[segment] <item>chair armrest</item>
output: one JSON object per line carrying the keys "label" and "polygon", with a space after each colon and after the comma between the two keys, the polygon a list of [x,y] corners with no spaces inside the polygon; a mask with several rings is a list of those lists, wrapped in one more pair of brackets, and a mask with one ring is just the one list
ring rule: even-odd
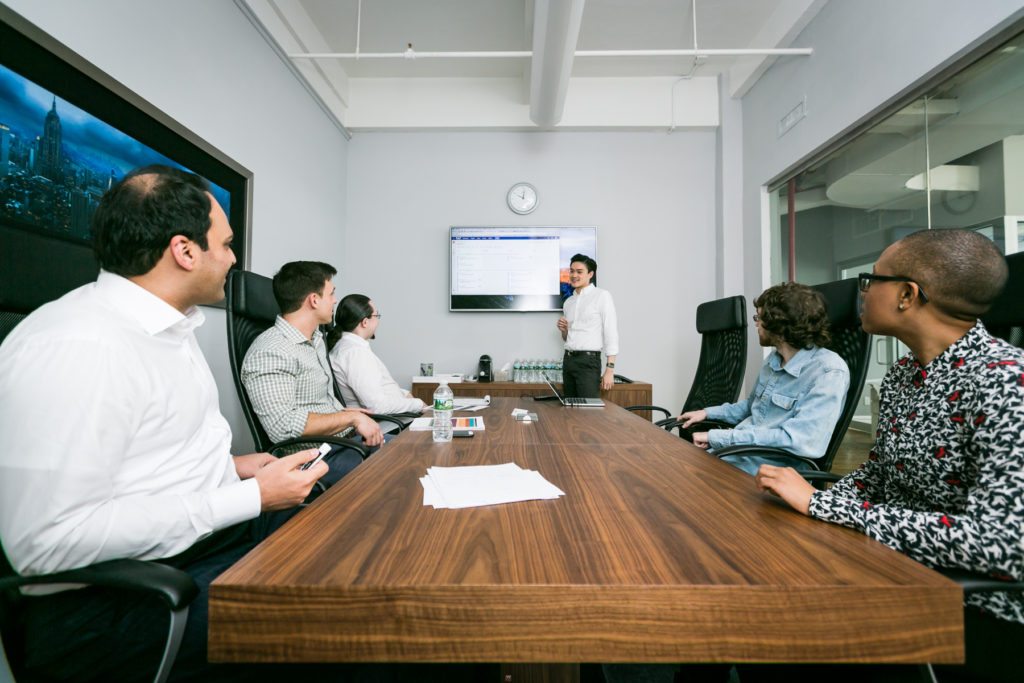
{"label": "chair armrest", "polygon": [[708,431],[712,429],[731,429],[736,425],[718,420],[707,420],[693,424],[687,428],[681,428],[682,420],[674,419],[660,421],[654,424],[670,431],[678,427],[683,431],[692,433],[693,432]]}
{"label": "chair armrest", "polygon": [[773,457],[780,457],[804,463],[816,471],[820,471],[820,466],[815,459],[795,455],[789,452],[776,448],[753,445],[743,445],[741,446],[733,446],[722,449],[718,449],[714,451],[713,455],[720,458],[727,456],[753,452],[769,455]]}
{"label": "chair armrest", "polygon": [[833,483],[841,479],[842,475],[831,472],[815,471],[813,472],[800,472],[801,476],[807,481],[815,486],[816,488],[823,489],[825,483]]}
{"label": "chair armrest", "polygon": [[387,422],[395,424],[398,428],[399,431],[402,431],[410,424],[402,421],[401,417],[418,417],[418,414],[402,413],[398,413],[394,414],[368,414],[368,417],[378,422]]}
{"label": "chair armrest", "polygon": [[939,568],[939,572],[961,585],[965,595],[984,592],[1003,591],[1024,592],[1024,582],[997,579],[985,574],[961,569]]}
{"label": "chair armrest", "polygon": [[198,595],[198,589],[192,577],[184,571],[156,562],[131,559],[120,559],[102,562],[91,566],[44,575],[24,576],[17,575],[0,578],[0,589],[32,585],[83,584],[155,593],[161,597],[171,610],[176,611],[189,605]]}
{"label": "chair armrest", "polygon": [[298,437],[287,439],[272,445],[268,450],[272,454],[277,455],[276,451],[288,447],[303,444],[309,444],[314,447],[324,442],[335,445],[346,447],[357,451],[364,460],[368,457],[370,450],[365,444],[353,440],[332,436],[309,436],[305,437]]}
{"label": "chair armrest", "polygon": [[670,418],[672,414],[668,410],[658,406],[648,405],[635,405],[633,406],[627,406],[623,409],[633,412],[644,411],[657,411],[665,414],[666,418]]}

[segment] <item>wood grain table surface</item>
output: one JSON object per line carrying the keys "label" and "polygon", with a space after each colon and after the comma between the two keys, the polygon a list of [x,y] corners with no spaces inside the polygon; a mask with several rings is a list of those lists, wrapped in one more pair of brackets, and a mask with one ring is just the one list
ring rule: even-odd
{"label": "wood grain table surface", "polygon": [[[472,438],[434,445],[430,432],[403,432],[214,582],[210,590],[209,656],[211,661],[314,662],[369,661],[416,662],[961,662],[963,657],[962,593],[956,584],[857,532],[803,517],[755,488],[751,477],[615,405],[588,410],[510,398],[496,400],[482,413],[487,428]],[[563,498],[468,509],[424,508],[419,480],[429,467],[507,463],[536,470],[566,493]],[[519,424],[508,415],[515,406],[538,412],[539,422]]]}

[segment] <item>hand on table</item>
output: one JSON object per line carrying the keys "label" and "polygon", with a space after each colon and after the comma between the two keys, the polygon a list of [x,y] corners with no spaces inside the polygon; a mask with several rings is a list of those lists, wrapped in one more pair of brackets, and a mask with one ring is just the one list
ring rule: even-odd
{"label": "hand on table", "polygon": [[771,493],[781,498],[792,507],[803,514],[808,515],[810,499],[815,490],[813,486],[808,482],[794,469],[790,467],[780,467],[765,464],[761,465],[755,478],[756,484],[761,491]]}

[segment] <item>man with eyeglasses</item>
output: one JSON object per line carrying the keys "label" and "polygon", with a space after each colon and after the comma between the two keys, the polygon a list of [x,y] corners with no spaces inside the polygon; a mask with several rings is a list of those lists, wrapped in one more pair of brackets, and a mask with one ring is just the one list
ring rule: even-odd
{"label": "man with eyeglasses", "polygon": [[363,407],[376,414],[422,413],[426,404],[398,385],[383,363],[370,348],[369,340],[374,339],[382,316],[371,299],[361,294],[349,294],[340,301],[335,318],[335,327],[329,339],[331,366],[346,405]]}
{"label": "man with eyeglasses", "polygon": [[331,323],[335,301],[335,286],[331,280],[337,271],[333,266],[322,262],[298,261],[285,264],[273,278],[273,292],[281,311],[274,325],[259,336],[248,350],[241,369],[241,378],[259,419],[270,438],[276,442],[300,436],[349,436],[355,430],[367,446],[376,447],[383,442],[380,426],[360,409],[347,409],[333,393],[333,382],[324,339],[319,326]]}
{"label": "man with eyeglasses", "polygon": [[[1024,351],[990,335],[978,318],[990,308],[1007,281],[1007,262],[991,242],[974,231],[934,230],[917,232],[885,249],[872,272],[859,275],[863,301],[861,320],[866,332],[897,337],[911,350],[890,369],[882,382],[877,439],[864,464],[825,491],[817,491],[793,469],[763,465],[755,479],[759,488],[779,496],[800,513],[853,528],[929,566],[965,569],[1008,580],[1024,579]],[[1020,593],[996,592],[968,595],[965,611],[966,667],[943,667],[939,680],[1018,680],[1024,664],[1024,598]]]}
{"label": "man with eyeglasses", "polygon": [[[734,424],[733,429],[715,429],[692,432],[693,444],[713,451],[733,446],[755,446],[777,448],[811,459],[823,457],[842,409],[849,384],[849,370],[842,358],[824,347],[830,340],[829,325],[824,299],[820,293],[810,287],[796,283],[782,283],[766,290],[753,302],[757,312],[753,317],[761,346],[774,347],[774,351],[766,358],[753,391],[742,401],[686,412],[678,417],[684,429],[696,427],[708,419]],[[756,452],[725,456],[724,460],[752,475],[765,463],[780,465],[789,464],[789,459]]]}

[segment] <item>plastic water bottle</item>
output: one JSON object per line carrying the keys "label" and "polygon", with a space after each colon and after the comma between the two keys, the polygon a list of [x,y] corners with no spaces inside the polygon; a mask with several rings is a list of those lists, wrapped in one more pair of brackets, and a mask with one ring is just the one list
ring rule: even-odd
{"label": "plastic water bottle", "polygon": [[433,394],[433,413],[434,417],[433,426],[433,442],[451,442],[453,437],[453,428],[451,422],[453,411],[453,392],[443,380]]}
{"label": "plastic water bottle", "polygon": [[522,378],[521,363],[519,359],[514,360],[513,373],[513,383],[522,383]]}

